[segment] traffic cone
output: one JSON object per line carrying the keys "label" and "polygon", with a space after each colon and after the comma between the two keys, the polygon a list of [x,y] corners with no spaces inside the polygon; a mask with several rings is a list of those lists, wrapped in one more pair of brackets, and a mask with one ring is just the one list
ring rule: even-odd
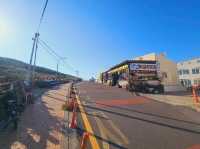
{"label": "traffic cone", "polygon": [[76,112],[77,106],[76,102],[74,102],[73,112],[71,124],[70,122],[69,127],[73,129],[77,128],[77,118],[76,120],[77,114],[76,116],[77,112],[76,114],[77,110]]}

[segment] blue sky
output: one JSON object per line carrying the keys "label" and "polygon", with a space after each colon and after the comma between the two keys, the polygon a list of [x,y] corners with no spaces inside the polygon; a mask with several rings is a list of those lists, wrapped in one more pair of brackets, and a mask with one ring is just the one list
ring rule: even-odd
{"label": "blue sky", "polygon": [[[126,59],[132,59],[133,57],[153,52],[159,53],[166,52],[168,58],[176,62],[200,56],[200,2],[196,0],[185,1],[167,0],[165,1],[155,0],[82,0],[49,0],[49,2],[41,28],[40,33],[40,38],[47,42],[58,54],[67,58],[67,62],[76,69],[80,71],[80,76],[84,78],[88,78],[100,72],[105,70],[109,67]],[[27,62],[29,61],[32,44],[32,38],[38,25],[42,7],[44,4],[44,0],[0,0],[0,56],[15,58]],[[56,61],[41,48],[39,48],[38,65],[47,67],[52,69],[56,69]],[[66,65],[60,65],[60,70],[66,73],[75,74],[73,69]]]}

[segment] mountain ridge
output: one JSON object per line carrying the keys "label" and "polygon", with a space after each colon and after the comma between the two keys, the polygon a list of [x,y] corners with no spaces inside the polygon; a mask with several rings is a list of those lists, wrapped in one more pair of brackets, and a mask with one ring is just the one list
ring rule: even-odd
{"label": "mountain ridge", "polygon": [[[16,59],[5,57],[0,57],[0,76],[5,77],[16,80],[25,80],[28,73],[29,64],[26,63],[22,61]],[[56,78],[57,74],[58,73],[54,70],[47,68],[39,66],[36,66],[35,71],[36,77],[38,78],[42,78],[46,77],[51,78]],[[68,80],[73,80],[78,79],[78,78],[72,75],[68,74],[60,73],[59,71],[59,76]]]}

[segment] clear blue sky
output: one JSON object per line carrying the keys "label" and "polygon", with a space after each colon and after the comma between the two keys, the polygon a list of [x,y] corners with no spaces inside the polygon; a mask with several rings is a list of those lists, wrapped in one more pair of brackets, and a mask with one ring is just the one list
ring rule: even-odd
{"label": "clear blue sky", "polygon": [[[43,23],[40,31],[41,35],[41,39],[45,40],[54,49],[61,55],[68,58],[67,62],[81,72],[80,76],[84,78],[88,78],[98,73],[123,60],[128,59],[151,52],[166,52],[168,57],[176,62],[200,56],[200,1],[196,0],[178,0],[167,0],[163,1],[157,0],[81,0],[49,0],[49,2]],[[27,62],[29,61],[32,44],[32,38],[38,25],[42,7],[44,4],[44,0],[0,0],[0,56],[15,58]],[[38,65],[56,69],[56,63],[53,58],[40,48],[39,51]],[[60,66],[62,72],[74,74],[74,71],[68,67]]]}

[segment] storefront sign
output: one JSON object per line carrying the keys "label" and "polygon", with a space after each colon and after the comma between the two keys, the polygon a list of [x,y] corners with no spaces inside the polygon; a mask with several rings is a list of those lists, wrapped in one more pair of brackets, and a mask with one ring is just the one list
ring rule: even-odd
{"label": "storefront sign", "polygon": [[152,71],[157,71],[157,65],[155,64],[149,64],[135,63],[131,63],[130,66],[130,70],[137,71],[137,70]]}

